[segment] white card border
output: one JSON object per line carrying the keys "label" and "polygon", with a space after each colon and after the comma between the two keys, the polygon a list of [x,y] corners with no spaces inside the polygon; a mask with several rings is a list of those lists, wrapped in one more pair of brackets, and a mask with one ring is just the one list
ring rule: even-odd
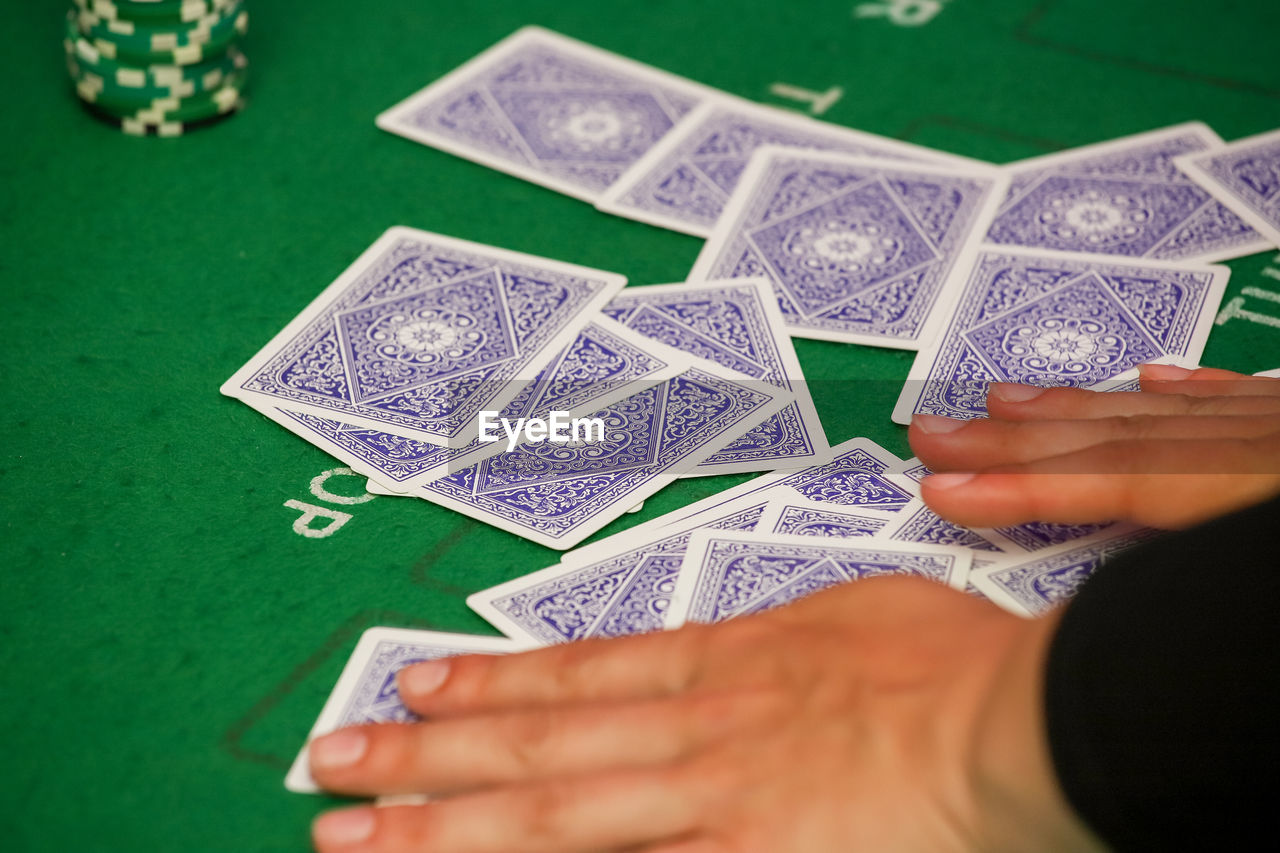
{"label": "white card border", "polygon": [[946,272],[942,277],[915,338],[910,339],[855,333],[846,333],[786,324],[785,328],[792,337],[858,344],[901,350],[918,350],[934,341],[944,324],[948,285],[969,250],[981,242],[995,217],[998,206],[1008,193],[1009,177],[999,170],[987,168],[959,168],[928,163],[853,156],[831,152],[766,145],[756,150],[725,207],[712,235],[704,244],[688,276],[690,282],[707,280],[729,241],[742,230],[741,219],[757,189],[757,185],[775,159],[785,157],[850,166],[911,171],[943,176],[957,176],[990,181],[990,186]]}
{"label": "white card border", "polygon": [[715,279],[693,282],[647,285],[623,290],[619,297],[649,293],[688,293],[727,287],[742,287],[755,288],[788,385],[787,389],[794,397],[794,403],[799,408],[802,422],[814,447],[814,455],[808,458],[789,457],[780,461],[762,460],[751,462],[712,464],[703,463],[683,475],[684,478],[743,473],[754,473],[824,464],[831,461],[833,454],[791,339],[777,303],[772,284],[764,277],[744,277],[736,279]]}
{"label": "white card border", "polygon": [[793,395],[771,387],[766,391],[759,382],[715,363],[692,356],[696,363],[690,369],[697,369],[723,380],[746,386],[755,392],[773,397],[749,416],[743,429],[728,429],[672,466],[675,472],[657,475],[645,481],[602,510],[558,538],[508,522],[466,502],[421,489],[416,490],[413,495],[538,544],[558,550],[569,550],[603,527],[627,513],[632,507],[676,480],[685,472],[779,411],[794,400]]}
{"label": "white card border", "polygon": [[[1187,158],[1204,156],[1212,152],[1221,152],[1224,141],[1206,122],[1189,121],[1178,124],[1015,161],[1002,167],[1015,179],[1022,173],[1050,169],[1122,150],[1130,146],[1155,144],[1165,139],[1191,134],[1205,141],[1207,147],[1202,151],[1174,158],[1172,162],[1185,174],[1187,170],[1179,165],[1179,161]],[[1270,244],[1263,238],[1236,247],[1189,256],[1172,262],[1194,264],[1210,264],[1245,256],[1267,250]],[[1025,197],[1025,192],[1014,196],[1010,194],[997,211],[997,217]],[[1215,198],[1212,188],[1188,174],[1187,177]],[[1226,202],[1218,198],[1226,206],[1257,230],[1257,226]]]}
{"label": "white card border", "polygon": [[528,166],[512,162],[466,145],[451,137],[440,135],[410,124],[406,118],[443,93],[481,74],[531,43],[549,45],[585,61],[606,66],[618,72],[652,81],[656,85],[677,90],[698,101],[717,96],[716,90],[696,82],[539,26],[524,26],[433,82],[411,94],[378,115],[374,123],[380,129],[593,204],[600,194]]}
{"label": "white card border", "polygon": [[[454,470],[467,467],[503,452],[506,437],[446,462],[438,464],[400,482],[392,482],[376,467],[345,448],[303,427],[285,413],[293,410],[280,406],[265,407],[255,398],[241,400],[263,415],[306,441],[347,464],[355,471],[397,495],[409,495],[416,489]],[[688,358],[685,354],[638,333],[603,315],[591,319],[587,325],[595,324],[637,348],[667,361],[668,366],[639,379],[629,380],[621,387],[582,403],[568,411],[567,416],[571,418],[586,416],[650,386],[661,383],[687,368]],[[347,424],[343,418],[327,419]]]}
{"label": "white card border", "polygon": [[[809,117],[777,106],[762,104],[728,95],[708,99],[684,116],[676,126],[625,171],[603,194],[596,204],[598,210],[636,221],[706,239],[711,237],[715,229],[627,204],[622,198],[641,183],[717,111],[730,110],[751,119],[786,125],[799,131],[845,139],[850,143],[901,150],[903,162],[919,162],[975,169],[995,169],[1000,168],[988,162],[949,153]],[[789,148],[793,150],[831,150],[827,149]],[[882,158],[899,163],[895,158]]]}
{"label": "white card border", "polygon": [[532,646],[507,638],[377,626],[363,632],[307,736],[303,746],[294,760],[285,778],[285,788],[296,793],[321,793],[309,772],[309,745],[315,738],[332,731],[340,718],[346,702],[359,683],[365,666],[374,650],[383,642],[395,642],[407,644],[427,644],[457,648],[464,653],[493,654],[512,653],[527,650]]}
{"label": "white card border", "polygon": [[819,548],[877,550],[907,554],[937,555],[953,558],[954,562],[944,585],[962,592],[967,586],[973,556],[969,549],[885,540],[872,537],[858,537],[834,540],[830,538],[742,531],[699,529],[691,534],[688,548],[680,569],[667,615],[667,625],[675,626],[687,623],[700,576],[696,569],[705,553],[711,539],[716,538],[747,542],[771,543]]}
{"label": "white card border", "polygon": [[[220,387],[221,394],[247,402],[250,397],[265,405],[280,406],[281,402],[275,396],[245,389],[239,386],[270,362],[277,352],[299,334],[351,286],[398,241],[411,240],[435,244],[465,252],[489,256],[498,260],[600,282],[597,293],[581,307],[578,315],[539,349],[501,391],[485,404],[488,408],[499,411],[519,393],[521,382],[532,380],[548,361],[573,341],[584,326],[599,314],[601,308],[626,285],[626,278],[618,274],[490,246],[405,226],[393,226],[385,232],[260,349]],[[440,438],[438,434],[418,431],[405,427],[393,427],[371,418],[336,413],[319,406],[283,400],[287,409],[386,432],[441,446],[463,446],[470,441],[472,431],[469,427],[452,441]]]}
{"label": "white card border", "polygon": [[952,275],[942,287],[946,297],[944,310],[939,314],[947,321],[938,330],[931,345],[917,353],[891,416],[893,422],[908,426],[924,389],[923,381],[929,379],[932,366],[955,320],[953,309],[964,294],[979,254],[990,253],[1068,261],[1087,264],[1141,267],[1210,274],[1211,279],[1206,290],[1203,306],[1187,340],[1187,352],[1170,354],[1189,361],[1198,360],[1203,353],[1209,334],[1213,327],[1231,272],[1229,267],[1217,264],[1208,264],[1038,249],[983,243],[969,245],[952,268]]}
{"label": "white card border", "polygon": [[1255,210],[1251,204],[1237,195],[1203,167],[1199,161],[1238,153],[1254,145],[1276,141],[1280,141],[1280,128],[1242,138],[1210,150],[1182,155],[1173,160],[1173,164],[1204,190],[1260,233],[1265,238],[1259,252],[1280,248],[1280,223],[1269,221]]}

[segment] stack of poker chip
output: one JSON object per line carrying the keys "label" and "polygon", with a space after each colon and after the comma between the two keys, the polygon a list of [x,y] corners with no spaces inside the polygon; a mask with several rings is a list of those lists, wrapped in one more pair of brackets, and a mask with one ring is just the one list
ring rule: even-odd
{"label": "stack of poker chip", "polygon": [[219,121],[243,107],[243,94],[247,80],[247,62],[237,45],[249,26],[245,0],[75,0],[68,14],[65,46],[69,70],[79,98],[90,113],[132,135],[174,136]]}

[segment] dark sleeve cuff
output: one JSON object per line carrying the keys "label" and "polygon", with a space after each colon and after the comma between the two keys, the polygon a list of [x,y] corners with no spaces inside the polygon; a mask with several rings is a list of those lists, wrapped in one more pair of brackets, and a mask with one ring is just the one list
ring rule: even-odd
{"label": "dark sleeve cuff", "polygon": [[1193,529],[1170,534],[1124,554],[1099,569],[1068,606],[1050,648],[1046,674],[1046,719],[1052,759],[1066,798],[1094,832],[1117,851],[1245,849],[1271,821],[1280,769],[1280,562],[1276,540],[1280,522],[1280,498]]}

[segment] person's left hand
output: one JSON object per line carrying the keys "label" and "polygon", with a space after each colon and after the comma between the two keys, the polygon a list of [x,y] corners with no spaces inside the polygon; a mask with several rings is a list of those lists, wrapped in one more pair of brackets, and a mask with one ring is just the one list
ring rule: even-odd
{"label": "person's left hand", "polygon": [[402,700],[429,723],[354,727],[317,739],[311,746],[312,774],[329,791],[365,796],[417,792],[443,796],[427,804],[355,808],[320,816],[312,833],[323,853],[643,851],[667,853],[779,853],[1004,851],[1089,849],[1092,842],[1058,794],[1044,742],[1039,673],[1053,620],[1026,621],[932,581],[902,577],[860,580],[756,616],[658,634],[569,644],[506,657],[461,657],[407,667],[398,681]]}

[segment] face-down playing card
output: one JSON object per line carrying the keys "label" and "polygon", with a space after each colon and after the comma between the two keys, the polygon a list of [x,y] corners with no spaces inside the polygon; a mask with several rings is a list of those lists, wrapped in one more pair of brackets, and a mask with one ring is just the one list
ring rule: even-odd
{"label": "face-down playing card", "polygon": [[705,238],[709,237],[752,154],[763,145],[839,152],[856,156],[934,163],[972,168],[993,168],[990,164],[823,122],[776,108],[726,97],[707,101],[684,116],[670,132],[638,160],[606,191],[596,207],[604,211]]}
{"label": "face-down playing card", "polygon": [[810,500],[789,487],[779,486],[769,492],[772,496],[755,528],[760,534],[773,534],[838,538],[857,538],[870,537],[895,524],[902,511],[889,511]]}
{"label": "face-down playing card", "polygon": [[[752,529],[776,502],[812,501],[817,505],[856,514],[858,525],[881,523],[910,500],[911,494],[885,479],[885,469],[901,461],[868,439],[856,438],[839,445],[831,462],[795,471],[782,471],[760,477],[601,540],[565,553],[560,564],[472,595],[468,600],[470,606],[509,636],[547,643],[652,630],[663,627],[675,575],[693,529]],[[856,523],[854,518],[844,517],[846,528]]]}
{"label": "face-down playing card", "polygon": [[1011,612],[1022,616],[1035,617],[1070,599],[1084,582],[1110,559],[1127,549],[1161,535],[1162,531],[1126,524],[1115,524],[1083,537],[1042,548],[1029,555],[1024,553],[1009,554],[981,567],[975,567],[969,581],[987,597]]}
{"label": "face-down playing card", "polygon": [[1182,155],[1174,161],[1177,167],[1260,233],[1268,244],[1265,248],[1280,247],[1280,129],[1234,141],[1221,148]]}
{"label": "face-down playing card", "polygon": [[791,402],[791,395],[707,361],[690,357],[696,364],[669,380],[638,392],[587,417],[600,423],[602,434],[580,442],[528,441],[465,469],[434,480],[414,491],[415,495],[552,548],[570,548]]}
{"label": "face-down playing card", "polygon": [[702,515],[696,522],[679,523],[635,532],[631,530],[607,538],[608,548],[593,550],[592,556],[566,560],[542,570],[471,595],[467,600],[470,607],[509,637],[545,644],[558,643],[598,636],[620,636],[662,629],[680,564],[692,530],[703,528],[751,530],[765,509],[766,500],[762,494],[727,503],[716,512]]}
{"label": "face-down playing card", "polygon": [[668,625],[679,625],[688,622],[711,623],[772,609],[840,583],[890,575],[912,575],[926,578],[964,590],[972,558],[967,549],[856,538],[828,538],[734,531],[698,530],[691,535],[668,611]]}
{"label": "face-down playing card", "polygon": [[396,226],[388,231],[294,320],[221,387],[224,394],[260,404],[383,431],[442,446],[466,444],[475,434],[479,411],[503,409],[626,283],[621,276]]}
{"label": "face-down playing card", "polygon": [[971,419],[985,415],[986,389],[990,382],[1014,382],[1048,386],[1089,386],[1165,354],[1193,360],[1200,357],[1230,272],[1226,267],[990,246],[982,245],[965,254],[948,289],[954,294],[946,324],[931,347],[918,353],[892,417],[905,425],[916,412]]}
{"label": "face-down playing card", "polygon": [[794,395],[794,402],[690,471],[692,476],[763,471],[829,462],[831,451],[771,288],[765,279],[738,279],[627,288],[607,305],[603,313],[646,336],[722,365]]}
{"label": "face-down playing card", "polygon": [[617,544],[628,534],[646,534],[657,529],[686,522],[699,526],[748,501],[763,505],[778,496],[796,493],[815,501],[894,512],[907,504],[915,493],[886,477],[887,470],[902,461],[870,439],[858,437],[832,447],[833,459],[829,462],[796,470],[783,470],[763,475],[641,524],[631,529],[582,546],[565,554],[562,559],[566,562],[592,560],[615,553],[623,546]]}
{"label": "face-down playing card", "polygon": [[[528,649],[531,645],[504,638],[453,634],[430,631],[378,627],[369,629],[362,635],[307,738],[307,743],[322,735],[349,725],[376,723],[404,723],[419,719],[400,702],[395,681],[400,670],[410,664],[463,654],[504,654]],[[284,780],[287,789],[302,793],[314,793],[320,791],[309,771],[309,749],[304,745]]]}
{"label": "face-down playing card", "polygon": [[1168,128],[1013,163],[1005,168],[1012,174],[1012,188],[989,231],[986,241],[1003,245],[1207,263],[1263,251],[1267,242],[1247,223],[1174,165],[1181,155],[1222,150],[1222,140],[1203,123],[1191,122]]}
{"label": "face-down playing card", "polygon": [[991,170],[963,169],[764,146],[757,150],[690,274],[690,281],[763,276],[773,284],[790,335],[915,350],[928,341],[934,330],[943,284],[967,242],[980,237],[1005,191],[1008,179]]}
{"label": "face-down playing card", "polygon": [[[528,382],[498,416],[510,424],[533,418],[547,419],[553,411],[565,418],[582,417],[686,369],[690,360],[684,355],[599,315],[578,333],[574,341],[557,354],[535,379]],[[274,407],[259,407],[254,399],[245,400],[271,419],[342,460],[389,491],[406,493],[436,478],[471,465],[502,451],[509,441],[505,434],[497,441],[483,441],[478,437],[459,449],[443,447],[377,430]]]}
{"label": "face-down playing card", "polygon": [[559,191],[592,202],[682,116],[715,90],[538,27],[525,27],[377,117],[380,128]]}

